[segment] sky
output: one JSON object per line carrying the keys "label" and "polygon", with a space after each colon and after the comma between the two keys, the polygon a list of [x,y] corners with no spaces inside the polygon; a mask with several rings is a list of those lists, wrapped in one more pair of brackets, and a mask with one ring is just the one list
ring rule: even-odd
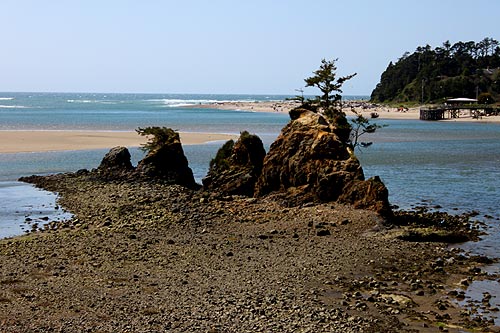
{"label": "sky", "polygon": [[320,66],[321,59],[337,59],[338,75],[358,74],[343,85],[344,95],[370,95],[390,61],[395,62],[407,51],[412,52],[419,46],[441,46],[444,41],[479,41],[488,36],[500,41],[500,0],[421,0],[417,1],[391,0],[351,0],[347,1],[325,0],[253,0],[249,1],[211,0],[0,0],[0,29],[1,33],[0,66],[0,91],[45,92],[199,93],[216,94],[295,94],[304,87],[304,79]]}

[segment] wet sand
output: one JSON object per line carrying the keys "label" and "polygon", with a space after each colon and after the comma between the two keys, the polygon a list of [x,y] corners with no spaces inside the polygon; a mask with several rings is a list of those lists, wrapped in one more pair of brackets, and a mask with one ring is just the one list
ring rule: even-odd
{"label": "wet sand", "polygon": [[[147,138],[139,135],[135,132],[99,131],[0,131],[0,153],[41,152],[52,151],[75,150],[85,150],[111,148],[116,146],[137,147],[147,142]],[[227,140],[234,138],[234,136],[223,134],[201,133],[180,133],[182,143],[187,145],[194,144],[201,144],[212,141]]]}

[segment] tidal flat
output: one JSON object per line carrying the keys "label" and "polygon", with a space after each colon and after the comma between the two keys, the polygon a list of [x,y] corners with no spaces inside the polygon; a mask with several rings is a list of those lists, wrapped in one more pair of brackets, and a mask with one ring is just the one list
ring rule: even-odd
{"label": "tidal flat", "polygon": [[444,243],[404,241],[401,237],[402,228],[385,227],[378,215],[373,212],[333,203],[285,207],[271,197],[257,199],[234,196],[221,197],[207,192],[190,190],[176,185],[163,185],[152,182],[103,182],[87,174],[63,174],[32,179],[37,185],[61,193],[60,204],[76,215],[73,220],[49,228],[45,231],[0,242],[0,329],[5,332],[48,331],[80,332],[84,331],[185,332],[271,331],[360,332],[439,332],[444,326],[451,332],[465,331],[458,328],[491,326],[491,322],[471,319],[456,303],[465,282],[482,278],[483,257],[469,257]]}

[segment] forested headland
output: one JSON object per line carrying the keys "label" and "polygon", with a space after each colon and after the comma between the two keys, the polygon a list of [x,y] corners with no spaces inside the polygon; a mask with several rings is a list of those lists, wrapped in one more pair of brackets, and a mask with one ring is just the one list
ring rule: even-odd
{"label": "forested headland", "polygon": [[382,73],[380,81],[371,94],[371,101],[384,103],[398,102],[439,103],[448,98],[464,97],[469,98],[477,98],[480,103],[492,103],[500,100],[500,45],[497,40],[490,38],[485,38],[479,42],[470,41],[466,42],[460,41],[452,45],[448,40],[439,47],[433,48],[429,45],[417,47],[414,53],[406,52],[396,63],[390,62],[386,70]]}

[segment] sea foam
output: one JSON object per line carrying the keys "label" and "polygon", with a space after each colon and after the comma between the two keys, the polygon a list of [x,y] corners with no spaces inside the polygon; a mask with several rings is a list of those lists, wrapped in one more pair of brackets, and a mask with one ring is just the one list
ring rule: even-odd
{"label": "sea foam", "polygon": [[206,105],[229,102],[253,102],[256,100],[247,99],[249,100],[227,100],[205,99],[150,99],[146,102],[158,103],[165,106],[170,107],[183,107],[202,104]]}
{"label": "sea foam", "polygon": [[16,105],[0,105],[0,108],[5,108],[16,109],[16,108],[20,109],[27,108],[26,106]]}

